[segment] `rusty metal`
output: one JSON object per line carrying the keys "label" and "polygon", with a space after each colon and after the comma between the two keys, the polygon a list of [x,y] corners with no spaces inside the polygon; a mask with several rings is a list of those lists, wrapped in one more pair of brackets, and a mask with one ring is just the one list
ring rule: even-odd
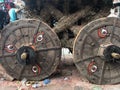
{"label": "rusty metal", "polygon": [[13,23],[11,23],[6,27],[4,29],[2,33],[1,44],[1,54],[0,58],[2,66],[3,66],[9,75],[15,78],[20,80],[24,78],[28,79],[29,80],[40,80],[45,78],[51,75],[56,69],[59,63],[59,61],[61,57],[61,44],[55,32],[47,25],[41,21],[33,20],[20,20]]}
{"label": "rusty metal", "polygon": [[96,20],[86,25],[78,34],[74,42],[74,47],[73,52],[75,65],[76,65],[78,70],[79,70],[81,75],[86,78],[92,83],[97,84],[112,84],[119,83],[120,81],[120,57],[119,59],[120,51],[120,19],[118,18],[114,18],[110,17],[112,18],[104,18]]}

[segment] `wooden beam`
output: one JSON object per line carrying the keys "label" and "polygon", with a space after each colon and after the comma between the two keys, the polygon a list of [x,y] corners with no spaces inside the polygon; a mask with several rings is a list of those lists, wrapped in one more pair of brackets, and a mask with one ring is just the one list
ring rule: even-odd
{"label": "wooden beam", "polygon": [[91,8],[87,6],[88,7],[86,7],[83,9],[75,13],[68,16],[64,16],[58,21],[57,25],[53,28],[56,33],[62,32],[61,31],[71,27],[71,26],[81,18],[84,18],[91,13],[91,11],[90,13]]}

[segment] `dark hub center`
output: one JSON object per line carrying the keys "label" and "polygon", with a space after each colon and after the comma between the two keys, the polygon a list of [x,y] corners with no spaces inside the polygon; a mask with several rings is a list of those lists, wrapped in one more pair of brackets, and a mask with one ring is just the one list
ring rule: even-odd
{"label": "dark hub center", "polygon": [[36,53],[35,53],[34,49],[28,46],[24,46],[20,48],[19,48],[17,52],[16,57],[19,63],[25,65],[34,64],[35,62]]}
{"label": "dark hub center", "polygon": [[120,47],[113,45],[108,46],[104,51],[103,54],[107,62],[108,61],[113,61],[120,60]]}

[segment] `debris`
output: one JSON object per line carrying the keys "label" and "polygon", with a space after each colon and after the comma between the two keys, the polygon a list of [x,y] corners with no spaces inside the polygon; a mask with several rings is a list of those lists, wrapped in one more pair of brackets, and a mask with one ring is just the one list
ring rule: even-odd
{"label": "debris", "polygon": [[25,77],[24,80],[23,78],[21,82],[24,87],[25,85],[25,84],[27,81],[27,79]]}
{"label": "debris", "polygon": [[83,87],[79,86],[75,86],[74,89],[75,90],[84,90]]}
{"label": "debris", "polygon": [[26,81],[25,84],[27,87],[32,85],[34,83],[30,81]]}
{"label": "debris", "polygon": [[26,90],[28,89],[24,86],[22,86],[17,89],[18,90]]}
{"label": "debris", "polygon": [[37,88],[42,86],[42,84],[38,83],[36,83],[32,85],[33,88]]}
{"label": "debris", "polygon": [[4,78],[0,78],[0,84],[4,82],[3,81],[6,79]]}
{"label": "debris", "polygon": [[50,83],[51,82],[50,79],[45,79],[43,82],[44,85],[46,85]]}
{"label": "debris", "polygon": [[65,82],[66,81],[70,79],[67,77],[64,78]]}
{"label": "debris", "polygon": [[4,78],[0,78],[0,81],[4,81],[6,79]]}
{"label": "debris", "polygon": [[71,76],[72,75],[72,71],[64,70],[62,70],[61,73],[63,76]]}
{"label": "debris", "polygon": [[94,90],[102,90],[102,88],[98,86],[95,86],[91,89]]}

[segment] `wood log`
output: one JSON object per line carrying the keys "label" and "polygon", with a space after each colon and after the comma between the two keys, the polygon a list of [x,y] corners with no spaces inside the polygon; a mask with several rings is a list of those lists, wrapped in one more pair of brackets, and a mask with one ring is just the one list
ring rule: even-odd
{"label": "wood log", "polygon": [[[63,47],[65,47],[72,48],[74,39],[74,38],[75,37],[71,38],[66,37],[68,38],[65,37],[68,36],[69,32],[67,32],[68,29],[73,32],[74,36],[76,37],[77,34],[83,25],[88,24],[86,23],[90,21],[89,20],[90,19],[86,19],[90,17],[91,19],[90,20],[91,20],[95,19],[93,18],[92,17],[96,16],[94,15],[93,14],[94,11],[91,11],[91,9],[93,10],[91,6],[87,6],[85,5],[83,9],[82,6],[83,8],[82,2],[83,4],[82,0],[78,0],[73,4],[76,4],[79,10],[76,12],[72,14],[68,11],[72,9],[72,7],[70,7],[71,3],[69,0],[65,0],[62,6],[60,6],[64,9],[62,10],[61,11],[59,6],[58,8],[59,0],[52,0],[52,1],[44,3],[44,5],[40,12],[39,11],[40,15],[39,17],[45,22],[50,25],[51,25],[51,17],[53,17],[58,20],[58,21],[54,28],[53,28],[56,33],[59,34],[59,32],[63,32],[63,34],[66,34],[61,38],[60,39]],[[75,25],[78,20],[81,20],[81,24],[82,25],[78,26]],[[98,1],[99,0],[94,0],[90,3],[93,3],[93,1],[96,5]],[[105,13],[102,13],[102,17],[103,15]],[[40,4],[39,2],[38,4]],[[105,11],[104,9],[103,11]],[[98,18],[97,16],[96,18]],[[70,2],[67,2],[68,1]]]}
{"label": "wood log", "polygon": [[43,21],[48,23],[49,19],[50,19],[50,15],[46,7],[45,7],[41,10],[40,15],[40,16]]}
{"label": "wood log", "polygon": [[90,14],[91,12],[90,13],[91,8],[89,7],[85,7],[85,8],[73,14],[68,16],[64,16],[59,20],[57,24],[54,28],[54,29],[56,33],[60,32],[65,29],[68,28],[69,28],[77,21],[81,18],[83,18]]}
{"label": "wood log", "polygon": [[[73,32],[76,37],[78,30],[79,32],[80,26],[73,26],[72,28],[72,26],[74,23],[75,22],[78,20],[79,17],[79,19],[84,17],[85,16],[81,16],[86,13],[87,11],[86,12],[82,11],[78,12],[74,14],[71,15],[73,16],[64,16],[64,14],[58,10],[58,9],[53,6],[49,4],[47,5],[46,6],[43,10],[42,12],[41,10],[41,14],[45,15],[43,16],[48,16],[48,17],[43,17],[41,18],[45,21],[46,20],[49,20],[50,16],[49,18],[50,15],[54,16],[56,18],[60,21],[60,25],[62,23],[63,25],[62,21],[63,23],[66,18],[66,22],[68,19],[69,24],[68,22],[68,26],[71,26],[66,28],[68,28]],[[69,35],[67,33],[63,33],[65,34],[61,40],[62,45],[63,47],[67,47],[72,49],[73,43],[73,42],[75,38],[70,39],[65,37]],[[72,19],[70,18],[75,18],[73,17],[78,16],[74,19],[73,20],[75,21],[72,22],[71,20],[71,24],[69,21]],[[65,28],[62,28],[62,25],[61,27],[61,31],[64,31]],[[58,24],[56,25],[59,25],[59,21]],[[59,32],[56,32],[56,29],[55,32],[57,33]],[[48,11],[47,12],[47,13],[44,12]],[[46,21],[46,22],[50,22],[48,21]],[[82,12],[83,14],[81,14]],[[87,8],[88,10],[88,7]]]}
{"label": "wood log", "polygon": [[46,6],[46,8],[50,14],[58,20],[63,16],[63,13],[54,6],[48,3],[44,6]]}
{"label": "wood log", "polygon": [[64,12],[67,16],[69,13],[69,0],[64,0]]}
{"label": "wood log", "polygon": [[50,21],[51,17],[53,17],[57,20],[59,20],[62,16],[63,18],[63,13],[54,6],[50,4],[47,3],[43,9],[41,10],[40,15],[41,19],[45,22],[50,25],[51,23],[51,19]]}
{"label": "wood log", "polygon": [[70,29],[74,34],[76,37],[79,31],[80,31],[83,26],[84,25],[75,25],[70,28]]}
{"label": "wood log", "polygon": [[61,41],[62,46],[68,48],[72,51],[73,45],[75,38],[76,37],[78,33],[81,29],[83,26],[79,25],[75,25],[70,28],[69,29],[73,32],[75,37],[73,38],[66,38],[67,34],[63,33],[65,34],[65,37],[62,38]]}

